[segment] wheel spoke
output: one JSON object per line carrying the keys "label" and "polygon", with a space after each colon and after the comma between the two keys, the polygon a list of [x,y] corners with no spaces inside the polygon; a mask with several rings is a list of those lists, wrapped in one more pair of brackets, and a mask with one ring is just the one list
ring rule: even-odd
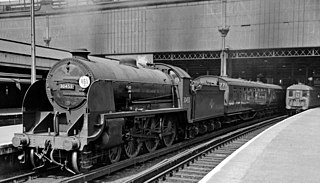
{"label": "wheel spoke", "polygon": [[[150,118],[150,120],[146,121],[145,125],[145,129],[149,129],[146,133],[146,135],[150,135],[151,136],[155,134],[155,132],[159,126],[159,124],[155,118]],[[157,148],[159,144],[159,138],[150,138],[146,140],[144,144],[145,144],[146,150],[147,148],[148,152],[154,152]]]}
{"label": "wheel spoke", "polygon": [[164,145],[167,146],[167,147],[172,145],[176,136],[176,127],[174,121],[170,118],[166,118],[168,119],[164,119],[162,127],[162,131],[163,141]]}
{"label": "wheel spoke", "polygon": [[108,158],[110,162],[110,163],[114,163],[119,161],[120,159],[122,150],[120,146],[116,146],[118,147],[114,147],[108,150]]}
{"label": "wheel spoke", "polygon": [[127,143],[124,144],[124,147],[125,153],[128,158],[132,158],[137,156],[139,153],[142,145],[143,144],[139,142],[138,143],[136,139],[132,139],[132,140],[127,142]]}

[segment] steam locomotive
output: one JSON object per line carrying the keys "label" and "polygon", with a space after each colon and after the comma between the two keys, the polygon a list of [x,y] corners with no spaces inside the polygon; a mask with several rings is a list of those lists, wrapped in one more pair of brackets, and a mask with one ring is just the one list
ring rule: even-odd
{"label": "steam locomotive", "polygon": [[122,59],[118,61],[90,56],[88,51],[75,51],[72,58],[63,59],[52,67],[45,81],[37,81],[28,89],[23,102],[23,132],[15,134],[12,140],[13,145],[22,149],[23,153],[20,157],[21,161],[30,160],[35,168],[42,168],[51,162],[73,173],[78,173],[88,170],[99,162],[112,163],[119,161],[121,157],[132,158],[143,152],[154,152],[161,146],[171,146],[175,141],[193,137],[220,128],[222,124],[242,121],[274,113],[284,109],[285,90],[280,86],[216,76],[203,76],[193,79],[182,69],[174,66],[160,63],[144,65],[138,65],[134,59]]}
{"label": "steam locomotive", "polygon": [[299,112],[300,111],[306,110],[310,108],[319,107],[320,105],[320,88],[318,87],[314,87],[303,84],[299,83],[301,84],[295,84],[288,87],[286,93],[286,108],[288,113],[290,114],[294,114]]}

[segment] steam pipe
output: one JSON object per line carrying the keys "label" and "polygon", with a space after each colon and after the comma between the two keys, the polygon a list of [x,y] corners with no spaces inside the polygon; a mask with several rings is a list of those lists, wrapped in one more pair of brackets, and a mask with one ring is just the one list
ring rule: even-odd
{"label": "steam pipe", "polygon": [[57,112],[55,112],[53,120],[54,133],[54,137],[55,136],[59,135],[59,128],[58,117],[59,113]]}

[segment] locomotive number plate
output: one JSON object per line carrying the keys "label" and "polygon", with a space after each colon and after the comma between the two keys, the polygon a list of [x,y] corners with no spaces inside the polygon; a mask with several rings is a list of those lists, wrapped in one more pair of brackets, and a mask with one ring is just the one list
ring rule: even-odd
{"label": "locomotive number plate", "polygon": [[72,90],[76,88],[75,87],[74,84],[66,83],[62,83],[64,84],[60,84],[60,89]]}

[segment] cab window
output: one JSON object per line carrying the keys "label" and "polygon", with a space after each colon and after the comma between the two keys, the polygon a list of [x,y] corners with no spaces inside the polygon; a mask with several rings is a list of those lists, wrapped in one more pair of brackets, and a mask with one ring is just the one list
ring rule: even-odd
{"label": "cab window", "polygon": [[302,96],[303,97],[307,97],[308,95],[308,91],[303,91]]}

